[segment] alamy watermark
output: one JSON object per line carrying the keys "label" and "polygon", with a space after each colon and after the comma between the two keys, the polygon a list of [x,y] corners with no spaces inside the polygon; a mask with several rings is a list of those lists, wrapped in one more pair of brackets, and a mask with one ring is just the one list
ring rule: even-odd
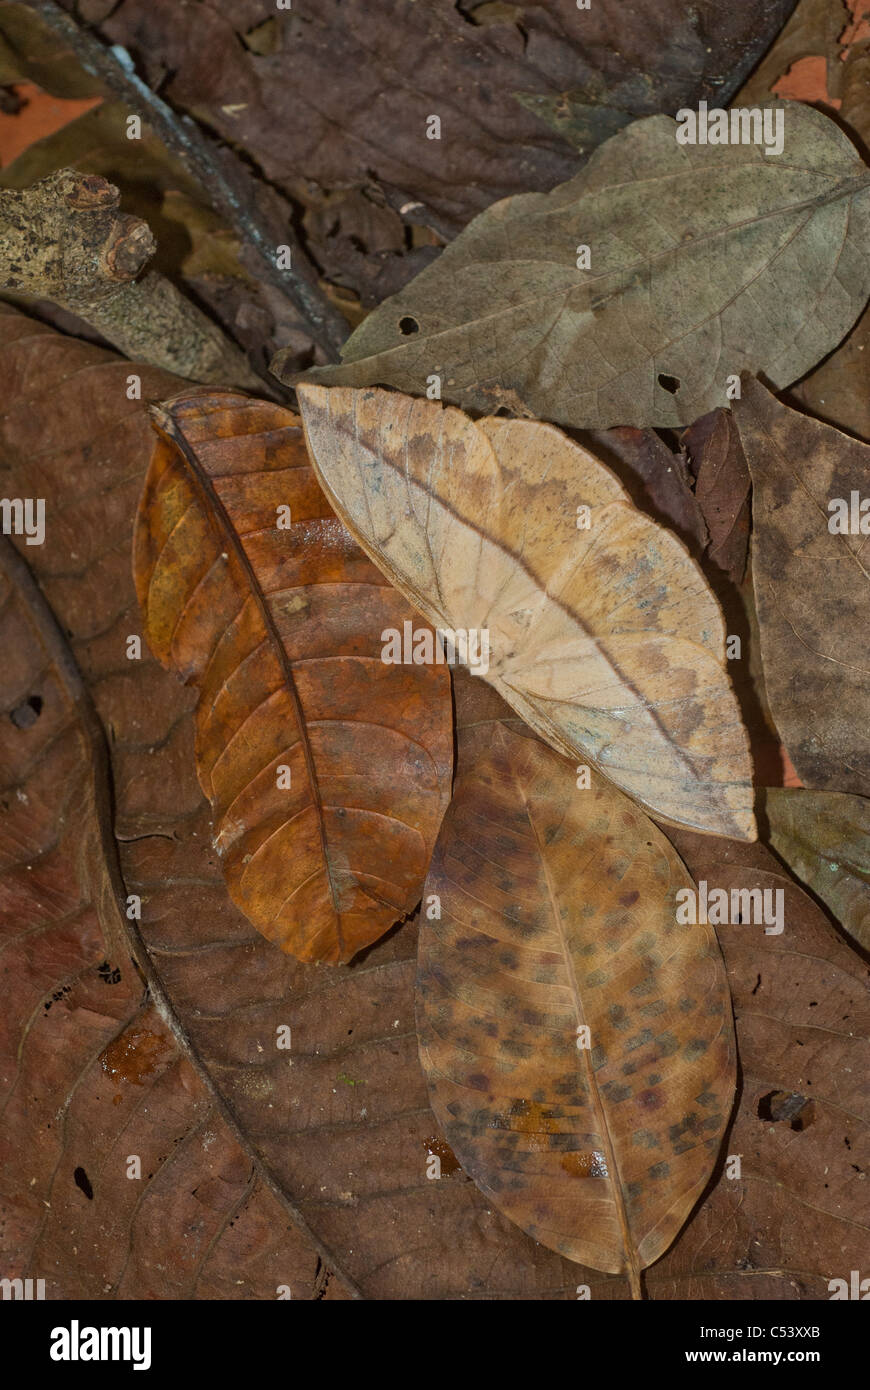
{"label": "alamy watermark", "polygon": [[381,634],[382,647],[381,658],[385,664],[448,664],[452,666],[459,662],[466,665],[472,675],[486,675],[489,668],[490,643],[488,629],[476,629],[414,628],[413,622],[405,620],[402,632],[394,628],[384,630]]}
{"label": "alamy watermark", "polygon": [[29,498],[1,498],[0,503],[0,520],[3,534],[25,535],[27,545],[42,545],[45,538],[45,500]]}
{"label": "alamy watermark", "polygon": [[763,145],[765,155],[781,155],[784,145],[784,110],[780,108],[735,108],[728,110],[708,106],[707,101],[700,101],[698,109],[682,108],[676,114],[676,139],[679,144],[721,145],[728,144]]}
{"label": "alamy watermark", "polygon": [[870,535],[870,498],[862,498],[858,490],[852,490],[848,501],[844,498],[831,498],[827,504],[827,509],[830,514],[828,522],[828,531],[833,534]]}
{"label": "alamy watermark", "polygon": [[676,897],[677,903],[676,920],[678,924],[743,925],[765,925],[765,934],[774,935],[781,934],[784,928],[784,889],[737,889],[709,888],[707,881],[702,879],[696,888],[677,889]]}

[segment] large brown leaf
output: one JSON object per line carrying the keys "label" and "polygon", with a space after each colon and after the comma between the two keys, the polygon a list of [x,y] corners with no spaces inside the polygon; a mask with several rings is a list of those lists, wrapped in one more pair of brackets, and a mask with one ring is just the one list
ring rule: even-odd
{"label": "large brown leaf", "polygon": [[741,1076],[740,1106],[725,1145],[728,1154],[741,1157],[739,1175],[723,1171],[679,1241],[649,1276],[657,1298],[829,1299],[829,1281],[866,1266],[870,1220],[870,1192],[866,1178],[870,1163],[870,971],[842,940],[819,907],[797,886],[766,847],[668,831],[694,878],[727,890],[761,888],[784,893],[784,931],[773,935],[747,923],[717,927],[733,998]]}
{"label": "large brown leaf", "polygon": [[710,1177],[734,1100],[735,1054],[729,993],[715,935],[709,926],[681,926],[676,921],[677,891],[692,882],[667,840],[637,808],[601,778],[578,791],[573,767],[543,745],[500,724],[490,728],[483,750],[461,777],[441,831],[426,888],[426,903],[439,905],[421,925],[418,972],[420,1048],[434,1110],[455,1153],[489,1199],[540,1242],[600,1270],[629,1276],[635,1296],[641,1295],[640,1272],[667,1250]]}
{"label": "large brown leaf", "polygon": [[0,1113],[0,1260],[5,1278],[44,1279],[47,1299],[108,1299],[275,1298],[284,1284],[295,1298],[323,1297],[329,1272],[316,1245],[300,1230],[254,1154],[245,1147],[197,1061],[178,1041],[177,1021],[155,981],[127,907],[111,825],[108,765],[103,733],[59,630],[24,565],[7,540],[0,538],[0,753],[4,778],[0,796]]}
{"label": "large brown leaf", "polygon": [[843,929],[866,950],[870,951],[870,804],[865,798],[844,793],[788,788],[770,788],[765,791],[763,802],[770,844],[801,881],[811,888],[830,910]]}
{"label": "large brown leaf", "polygon": [[384,664],[382,630],[398,629],[413,615],[355,544],[327,505],[310,466],[297,418],[283,408],[226,393],[195,393],[172,401],[156,416],[164,441],[156,448],[139,509],[134,567],[147,640],[157,658],[197,687],[197,763],[199,780],[214,809],[216,840],[230,893],[250,921],[285,950],[305,960],[347,961],[416,908],[450,787],[452,768],[452,714],[447,667]]}
{"label": "large brown leaf", "polygon": [[866,490],[870,464],[870,447],[782,405],[760,383],[747,379],[733,408],[753,483],[752,567],[766,690],[772,715],[799,777],[809,787],[867,794],[870,790],[870,664],[862,637],[870,621],[870,591],[866,566],[867,536],[831,532],[830,500],[841,499],[850,506],[852,492]]}
{"label": "large brown leaf", "polygon": [[[205,117],[224,139],[247,150],[265,174],[295,196],[309,182],[328,188],[378,184],[389,193],[401,192],[396,204],[415,203],[414,219],[435,221],[451,235],[493,199],[531,188],[545,189],[574,172],[578,156],[518,104],[513,93],[556,95],[568,89],[600,108],[633,79],[630,110],[637,115],[676,109],[699,99],[726,100],[766,48],[793,7],[793,0],[760,0],[752,5],[723,5],[717,0],[634,0],[629,9],[621,0],[596,0],[583,12],[570,0],[542,0],[508,9],[502,23],[486,23],[486,7],[471,0],[322,0],[284,12],[258,5],[256,15],[236,0],[182,9],[172,0],[121,0],[103,22],[102,33],[129,49],[172,104]],[[431,112],[441,117],[442,139],[426,139],[426,121]]]}
{"label": "large brown leaf", "polygon": [[[758,143],[680,144],[676,122],[662,115],[635,122],[601,146],[579,174],[547,195],[531,193],[500,201],[483,213],[417,278],[365,319],[342,349],[342,364],[312,369],[307,380],[356,387],[380,383],[421,395],[435,374],[445,401],[484,412],[498,405],[579,428],[687,425],[704,412],[728,404],[728,385],[741,370],[762,371],[777,386],[789,386],[837,344],[862,310],[870,293],[870,173],[846,135],[825,114],[798,103],[777,103],[772,110],[782,119],[783,147],[778,157]],[[578,249],[586,246],[592,259],[579,269]],[[272,368],[281,376],[280,354]]]}
{"label": "large brown leaf", "polygon": [[[747,741],[724,667],[724,630],[721,611],[698,568],[675,537],[635,509],[616,477],[586,451],[546,424],[491,418],[476,422],[454,409],[381,391],[304,386],[298,392],[311,455],[329,498],[365,549],[429,620],[441,628],[489,633],[489,663],[484,675],[523,718],[569,757],[592,758],[609,778],[656,814],[712,832],[754,836]],[[578,508],[589,507],[589,528],[581,528]]]}
{"label": "large brown leaf", "polygon": [[[795,391],[796,400],[811,412],[839,427],[870,442],[870,309],[865,309],[855,326],[840,346],[802,381]],[[835,60],[835,67],[842,73],[842,103],[839,115],[846,127],[866,152],[870,143],[870,49],[866,43],[860,43],[850,50],[845,63]]]}

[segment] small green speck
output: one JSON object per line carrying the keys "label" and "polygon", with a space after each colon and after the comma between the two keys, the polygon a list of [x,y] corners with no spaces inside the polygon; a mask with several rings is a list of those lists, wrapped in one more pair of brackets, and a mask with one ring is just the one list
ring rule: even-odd
{"label": "small green speck", "polygon": [[347,1085],[352,1086],[366,1084],[364,1080],[355,1080],[343,1073],[338,1073],[337,1080]]}

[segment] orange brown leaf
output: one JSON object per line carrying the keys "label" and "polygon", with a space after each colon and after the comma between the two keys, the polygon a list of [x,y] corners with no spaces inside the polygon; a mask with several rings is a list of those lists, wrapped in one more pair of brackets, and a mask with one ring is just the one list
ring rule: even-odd
{"label": "orange brown leaf", "polygon": [[197,686],[196,752],[199,780],[212,805],[216,842],[232,899],[258,930],[304,961],[345,962],[413,910],[419,898],[437,830],[449,795],[452,760],[452,719],[449,676],[444,666],[386,665],[381,659],[383,629],[401,627],[411,613],[334,516],[315,482],[296,417],[281,407],[226,393],[196,393],[176,398],[157,414],[161,439],[155,450],[139,509],[135,546],[135,577],[149,645],[160,661]]}

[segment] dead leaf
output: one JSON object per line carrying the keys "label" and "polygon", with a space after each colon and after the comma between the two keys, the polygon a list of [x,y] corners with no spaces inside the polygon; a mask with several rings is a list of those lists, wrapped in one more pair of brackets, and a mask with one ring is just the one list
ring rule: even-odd
{"label": "dead leaf", "polygon": [[[844,430],[870,441],[870,309],[865,309],[858,321],[841,345],[795,388],[794,395],[797,402],[812,413]],[[843,99],[840,116],[866,153],[870,140],[870,47],[865,43],[851,50],[842,69]]]}
{"label": "dead leaf", "polygon": [[714,932],[708,927],[677,925],[677,890],[692,882],[667,840],[640,811],[600,778],[578,791],[572,766],[536,741],[496,725],[479,760],[461,777],[439,837],[426,887],[427,918],[421,923],[418,974],[418,1022],[422,1061],[435,1114],[462,1165],[492,1202],[537,1240],[568,1257],[607,1272],[628,1275],[635,1297],[641,1297],[640,1273],[669,1247],[710,1177],[734,1099],[735,1055],[729,994]]}
{"label": "dead leaf", "polygon": [[739,585],[744,577],[749,540],[750,502],[750,476],[733,416],[724,410],[717,410],[700,418],[682,434],[682,442],[691,459],[696,481],[694,494],[709,533],[709,559]]}
{"label": "dead leaf", "polygon": [[308,461],[297,417],[280,407],[230,394],[196,392],[170,402],[156,417],[163,441],[155,451],[139,510],[135,550],[136,583],[149,645],[160,661],[197,687],[197,771],[214,811],[215,840],[231,895],[250,922],[283,949],[305,960],[347,961],[416,908],[438,827],[449,797],[452,768],[452,711],[446,666],[385,665],[383,630],[398,629],[413,615],[357,547],[325,502]]}
{"label": "dead leaf", "polygon": [[798,4],[767,53],[734,99],[734,105],[749,106],[766,102],[771,96],[788,94],[781,90],[783,80],[793,75],[792,70],[812,61],[820,62],[826,77],[826,93],[836,101],[840,94],[843,64],[840,60],[840,42],[849,18],[849,11],[844,0],[799,0]]}
{"label": "dead leaf", "polygon": [[[142,897],[141,933],[154,973],[248,1153],[259,1156],[270,1184],[330,1249],[327,1299],[341,1286],[371,1299],[574,1300],[582,1277],[596,1300],[630,1297],[625,1278],[582,1270],[522,1233],[460,1171],[434,1182],[426,1178],[426,1147],[436,1130],[418,1057],[413,1010],[416,922],[391,933],[344,971],[303,964],[276,951],[231,904],[210,844],[210,814],[193,772],[193,695],[144,650],[141,663],[125,659],[126,637],[140,628],[129,563],[131,523],[150,449],[143,405],[125,397],[128,362],[60,336],[0,307],[0,446],[4,496],[21,496],[37,486],[47,502],[49,544],[23,550],[66,631],[109,736],[120,857],[127,890]],[[737,1148],[744,1150],[744,1181],[721,1178],[667,1255],[644,1276],[651,1298],[827,1298],[830,1273],[859,1267],[867,1243],[862,1184],[851,1163],[867,1168],[860,1118],[848,1126],[838,1105],[866,1115],[864,1046],[866,975],[841,943],[828,998],[843,1000],[834,1026],[855,1031],[855,1040],[797,1028],[814,1021],[822,995],[799,991],[811,981],[800,945],[790,959],[795,966],[757,984],[758,952],[754,936],[731,983],[775,1023],[759,1018]],[[819,1042],[825,1074],[826,1147],[783,1124],[763,1125],[750,1108],[754,1080],[761,1100],[774,1089],[817,1096],[819,1078],[799,1065],[807,1038]],[[141,367],[144,397],[161,399],[180,387]],[[185,1168],[169,1163],[163,1177],[168,1198],[184,1201]],[[166,1243],[162,1211],[143,1203],[140,1221]],[[279,1026],[293,1025],[291,1056],[274,1046]],[[8,1250],[21,1249],[29,1233],[7,1230]],[[818,938],[804,937],[807,954],[825,955]],[[493,690],[470,676],[466,684],[498,701]],[[831,942],[835,930],[809,905]],[[339,1071],[366,1084],[352,1087],[337,1080]],[[746,849],[734,841],[718,843],[717,852]],[[85,1146],[76,1157],[91,1175]],[[796,1146],[814,1143],[808,1160]],[[238,1292],[216,1283],[216,1296]],[[855,1011],[844,997],[854,987]],[[65,1293],[75,1295],[74,1271]]]}
{"label": "dead leaf", "polygon": [[780,404],[761,384],[746,377],[733,408],[753,484],[752,568],[766,690],[771,712],[790,757],[802,781],[811,788],[866,793],[870,790],[870,676],[863,637],[870,619],[870,594],[865,566],[866,535],[839,534],[828,529],[837,516],[828,506],[836,498],[848,509],[870,474],[870,447]]}
{"label": "dead leaf", "polygon": [[[754,831],[747,741],[724,669],[724,621],[702,574],[676,538],[634,508],[616,477],[587,452],[547,424],[491,418],[475,423],[455,409],[375,390],[356,391],[301,385],[298,392],[309,450],[328,497],[360,544],[435,627],[473,634],[468,660],[533,728],[569,757],[594,760],[603,773],[655,813],[681,823],[752,838]],[[474,655],[473,642],[487,648],[486,662]]]}
{"label": "dead leaf", "polygon": [[[639,71],[648,74],[645,106],[635,114],[671,111],[702,98],[725,101],[768,46],[792,8],[793,0],[767,0],[761,5],[723,5],[717,0],[634,0],[629,13],[621,0],[595,0],[588,12],[562,0],[535,0],[515,22],[476,23],[473,5],[434,0],[324,0],[271,14],[279,34],[266,57],[247,51],[242,38],[253,26],[236,0],[181,10],[174,0],[121,0],[99,26],[103,36],[134,51],[145,75],[175,107],[202,116],[226,140],[245,149],[269,179],[293,195],[309,181],[325,189],[378,182],[424,204],[426,220],[450,236],[494,199],[532,188],[546,190],[575,172],[577,155],[516,102],[513,92],[549,94],[595,86],[617,87]],[[427,139],[427,118],[434,113],[441,117],[441,140]],[[224,114],[223,105],[246,103],[237,116]]]}
{"label": "dead leaf", "polygon": [[[765,846],[668,831],[694,879],[729,891],[754,888],[783,893],[784,932],[768,935],[759,926],[725,925],[716,927],[732,993],[741,1071],[741,1102],[724,1148],[741,1163],[724,1167],[698,1211],[669,1253],[646,1277],[651,1296],[664,1299],[829,1299],[831,1278],[846,1277],[865,1261],[870,1223],[870,1190],[864,1176],[870,1169],[870,1097],[867,1084],[870,1017],[867,967],[840,937],[819,907],[799,888]],[[797,1133],[788,1121],[775,1121],[769,1109],[782,1094],[801,1096],[814,1107],[814,1119]]]}
{"label": "dead leaf", "polygon": [[0,636],[4,657],[0,674],[0,929],[3,957],[3,1003],[0,1033],[0,1249],[4,1278],[44,1279],[44,1297],[51,1300],[274,1299],[282,1282],[300,1299],[319,1297],[320,1249],[293,1222],[253,1151],[241,1144],[202,1068],[177,1040],[179,1030],[126,912],[127,889],[121,878],[111,823],[108,765],[104,734],[61,634],[22,561],[0,537]]}
{"label": "dead leaf", "polygon": [[[810,107],[776,102],[772,108],[783,117],[783,163],[758,144],[678,144],[676,123],[664,115],[635,122],[599,148],[581,173],[548,195],[526,194],[498,203],[481,215],[417,279],[370,314],[344,346],[340,365],[312,369],[305,380],[333,385],[385,384],[420,395],[437,379],[442,398],[467,409],[486,409],[485,389],[495,384],[514,391],[534,415],[579,428],[686,425],[708,410],[728,404],[727,390],[741,370],[763,371],[776,386],[788,386],[833,348],[857,317],[870,294],[870,173],[836,123]],[[589,268],[577,269],[586,247]],[[282,375],[280,353],[271,370]]]}
{"label": "dead leaf", "polygon": [[870,949],[870,803],[861,797],[835,792],[771,787],[763,793],[763,803],[772,847],[798,878],[822,900],[847,934],[866,950]]}
{"label": "dead leaf", "polygon": [[606,431],[591,431],[577,440],[615,471],[637,505],[643,510],[668,523],[695,557],[702,555],[709,543],[706,523],[694,492],[684,452],[673,452],[655,430],[617,427]]}

